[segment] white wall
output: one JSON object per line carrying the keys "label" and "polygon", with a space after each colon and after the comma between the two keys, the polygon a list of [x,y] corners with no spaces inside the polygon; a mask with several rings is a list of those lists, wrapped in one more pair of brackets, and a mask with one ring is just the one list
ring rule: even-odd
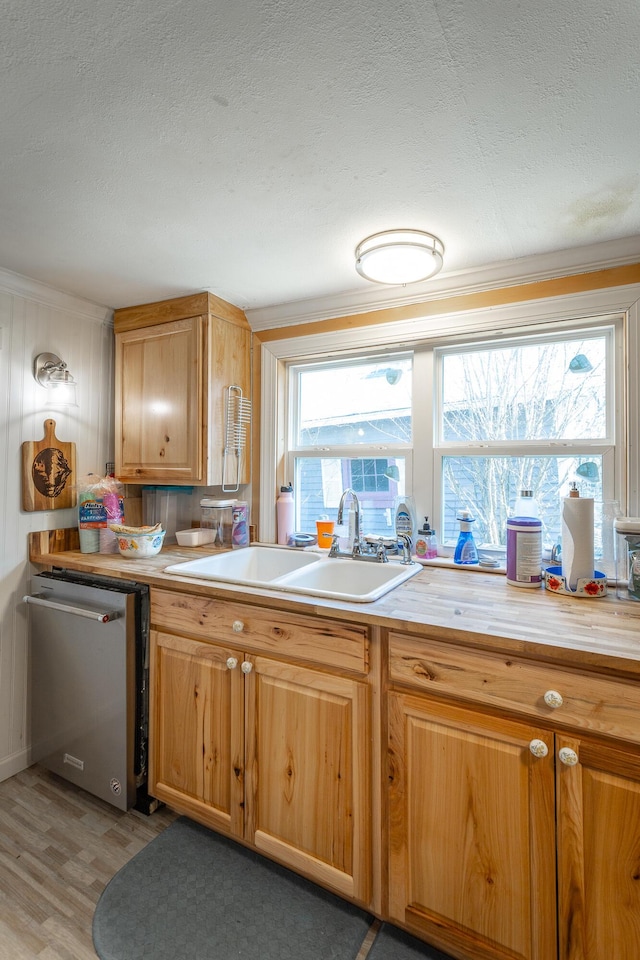
{"label": "white wall", "polygon": [[[103,474],[107,460],[113,460],[113,334],[111,310],[58,292],[0,269],[0,781],[27,767],[28,727],[27,677],[28,651],[26,607],[20,600],[27,591],[31,569],[28,562],[27,533],[76,524],[75,509],[25,513],[21,506],[21,444],[42,439],[44,419],[55,419],[57,439],[76,442],[77,476],[91,472]],[[46,392],[33,378],[33,360],[37,354],[47,351],[62,357],[77,382],[78,407],[46,407]]]}

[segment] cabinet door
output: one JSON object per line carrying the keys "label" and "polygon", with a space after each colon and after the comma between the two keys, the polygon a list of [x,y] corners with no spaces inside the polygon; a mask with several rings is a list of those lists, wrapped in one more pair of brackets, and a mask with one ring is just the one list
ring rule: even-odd
{"label": "cabinet door", "polygon": [[115,397],[116,475],[125,481],[171,483],[202,483],[206,482],[203,447],[205,440],[205,317],[193,317],[116,334]]}
{"label": "cabinet door", "polygon": [[369,897],[370,833],[368,688],[365,682],[255,657],[252,672],[246,676],[247,823],[246,839],[262,851],[342,895],[366,904]]}
{"label": "cabinet door", "polygon": [[557,763],[560,915],[560,960],[636,960],[640,955],[640,755],[628,751],[563,736],[558,738]]}
{"label": "cabinet door", "polygon": [[227,833],[243,836],[244,773],[243,733],[244,693],[243,676],[239,667],[241,655],[236,651],[189,639],[152,631],[151,687],[150,720],[151,727],[150,792],[173,807]]}
{"label": "cabinet door", "polygon": [[[422,698],[395,693],[390,694],[390,862],[389,895],[391,919],[456,957],[510,960],[548,960],[556,956],[556,902],[553,737],[546,730]],[[543,740],[549,753],[536,758],[529,749],[532,740]]]}
{"label": "cabinet door", "polygon": [[[225,459],[223,455],[226,439],[227,410],[226,405],[228,386],[233,385],[240,387],[246,400],[251,400],[251,334],[249,329],[213,316],[209,319],[209,350],[210,356],[209,379],[209,436],[208,441],[209,459],[207,483],[211,485],[223,485],[232,489],[236,483],[245,484],[250,481],[251,451],[251,433],[250,424],[245,424],[246,429],[241,429],[239,435],[243,442],[238,449],[233,442]],[[241,451],[238,458],[236,450]]]}

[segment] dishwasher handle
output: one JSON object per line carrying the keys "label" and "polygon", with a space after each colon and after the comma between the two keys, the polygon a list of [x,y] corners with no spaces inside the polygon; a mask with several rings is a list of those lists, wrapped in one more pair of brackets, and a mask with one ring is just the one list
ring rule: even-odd
{"label": "dishwasher handle", "polygon": [[120,614],[116,611],[108,612],[99,612],[46,599],[40,595],[25,595],[23,599],[25,603],[32,604],[48,608],[56,611],[86,618],[97,621],[100,623],[107,623],[119,618]]}

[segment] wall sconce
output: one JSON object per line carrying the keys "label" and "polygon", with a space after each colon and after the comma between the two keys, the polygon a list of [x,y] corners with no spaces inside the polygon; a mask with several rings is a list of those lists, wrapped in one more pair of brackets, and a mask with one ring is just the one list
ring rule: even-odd
{"label": "wall sconce", "polygon": [[369,236],[359,243],[355,250],[356,270],[363,278],[376,282],[388,284],[404,284],[422,281],[430,278],[441,270],[443,263],[444,245],[440,239],[428,232],[411,229],[399,229],[386,231]]}
{"label": "wall sconce", "polygon": [[67,369],[67,364],[54,354],[50,353],[41,353],[34,360],[34,378],[39,384],[47,389],[47,404],[76,406],[76,382]]}

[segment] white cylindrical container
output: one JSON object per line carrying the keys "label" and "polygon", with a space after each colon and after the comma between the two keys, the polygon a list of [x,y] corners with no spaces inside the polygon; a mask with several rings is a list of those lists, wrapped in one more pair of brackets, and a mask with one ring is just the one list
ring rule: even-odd
{"label": "white cylindrical container", "polygon": [[506,578],[508,583],[519,587],[532,588],[540,587],[542,580],[541,568],[542,560],[542,524],[540,520],[532,517],[514,517],[507,520]]}
{"label": "white cylindrical container", "polygon": [[222,500],[206,497],[200,500],[201,515],[200,526],[205,529],[211,529],[215,531],[214,542],[216,546],[232,546],[233,507],[237,503],[235,499]]}
{"label": "white cylindrical container", "polygon": [[531,490],[523,489],[516,500],[514,508],[514,516],[507,521],[506,565],[507,582],[512,585],[528,588],[540,587],[542,580],[542,524],[539,518],[538,506]]}
{"label": "white cylindrical container", "polygon": [[290,483],[288,487],[282,486],[276,502],[277,526],[277,543],[280,545],[288,545],[294,533],[295,517],[295,506],[293,498],[293,489]]}

